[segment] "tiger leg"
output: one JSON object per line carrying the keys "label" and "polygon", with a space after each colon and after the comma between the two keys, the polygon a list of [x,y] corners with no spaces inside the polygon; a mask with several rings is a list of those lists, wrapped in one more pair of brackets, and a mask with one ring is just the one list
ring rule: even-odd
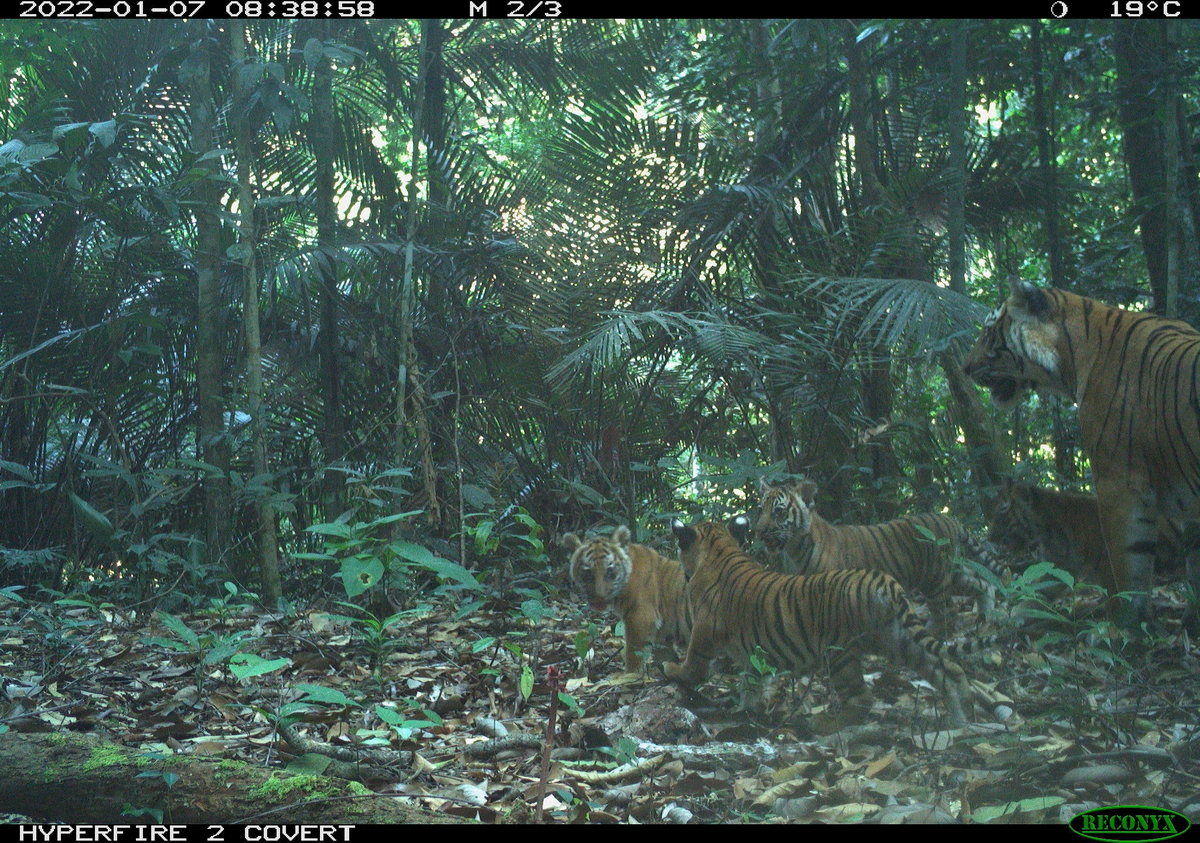
{"label": "tiger leg", "polygon": [[953,624],[951,619],[953,615],[950,596],[947,589],[943,588],[928,595],[927,602],[930,612],[930,627],[934,635],[940,638],[949,638],[952,632]]}
{"label": "tiger leg", "polygon": [[625,635],[624,661],[626,672],[640,672],[643,668],[642,652],[655,636],[656,618],[654,608],[649,606],[637,606],[624,617]]}
{"label": "tiger leg", "polygon": [[964,708],[964,700],[969,692],[963,668],[942,653],[946,646],[921,626],[920,622],[907,606],[898,606],[896,615],[890,622],[879,624],[878,631],[882,650],[925,676],[944,695],[947,714],[952,725],[956,727],[965,726],[968,722]]}
{"label": "tiger leg", "polygon": [[683,663],[665,662],[663,666],[665,677],[690,688],[702,683],[707,676],[709,665],[716,654],[712,644],[712,625],[696,622],[693,627],[689,641],[687,655]]}
{"label": "tiger leg", "polygon": [[1129,604],[1124,606],[1120,601],[1110,601],[1109,612],[1117,612],[1123,624],[1136,629],[1151,619],[1150,591],[1152,586],[1154,560],[1158,543],[1157,509],[1153,494],[1148,491],[1139,492],[1128,484],[1132,478],[1114,479],[1097,476],[1095,482],[1101,525],[1108,556],[1108,564],[1099,572],[1102,585],[1113,595],[1122,591],[1133,592]]}
{"label": "tiger leg", "polygon": [[856,647],[847,647],[829,651],[828,658],[829,671],[832,682],[843,702],[842,716],[838,718],[842,725],[861,722],[869,713],[873,703],[873,695],[864,680],[860,653]]}
{"label": "tiger leg", "polygon": [[[959,551],[963,557],[991,570],[998,578],[1003,576],[1005,566],[989,548],[978,538],[966,532],[960,541]],[[975,572],[968,569],[959,567],[957,573],[960,579],[977,598],[980,609],[986,616],[992,616],[995,611],[996,588],[991,583],[986,581]]]}

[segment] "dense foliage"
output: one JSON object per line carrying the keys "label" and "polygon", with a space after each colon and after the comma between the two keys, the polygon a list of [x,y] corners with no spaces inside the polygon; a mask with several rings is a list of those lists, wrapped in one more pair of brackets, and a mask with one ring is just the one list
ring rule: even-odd
{"label": "dense foliage", "polygon": [[[331,560],[360,553],[447,576],[439,558],[502,578],[544,565],[550,537],[602,523],[633,523],[647,536],[671,513],[718,515],[751,506],[759,476],[805,473],[820,480],[826,516],[866,519],[931,506],[976,520],[1000,468],[1066,486],[1086,486],[1086,465],[1074,444],[1074,410],[1036,403],[1009,421],[954,386],[958,358],[1012,271],[1117,303],[1196,314],[1196,162],[1188,121],[1197,97],[1196,29],[1159,23],[960,21],[429,21],[341,22],[171,22],[5,23],[0,44],[6,102],[0,123],[0,584],[160,599],[184,576],[187,593],[216,594],[227,579],[254,589],[277,541],[284,594],[301,596],[333,588]],[[1155,271],[1158,250],[1172,246],[1184,269]],[[1156,241],[1162,208],[1180,225]]]}

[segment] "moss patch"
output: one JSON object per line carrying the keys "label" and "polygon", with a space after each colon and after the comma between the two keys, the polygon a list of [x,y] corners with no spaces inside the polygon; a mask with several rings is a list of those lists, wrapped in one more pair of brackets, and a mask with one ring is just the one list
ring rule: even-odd
{"label": "moss patch", "polygon": [[129,757],[119,748],[109,745],[94,747],[89,758],[82,766],[82,770],[87,771],[129,763]]}
{"label": "moss patch", "polygon": [[264,782],[261,786],[251,789],[249,793],[250,797],[261,797],[277,801],[290,794],[294,794],[298,791],[311,798],[322,798],[340,795],[336,789],[330,789],[328,781],[319,776],[302,775],[283,777],[273,775],[270,779]]}

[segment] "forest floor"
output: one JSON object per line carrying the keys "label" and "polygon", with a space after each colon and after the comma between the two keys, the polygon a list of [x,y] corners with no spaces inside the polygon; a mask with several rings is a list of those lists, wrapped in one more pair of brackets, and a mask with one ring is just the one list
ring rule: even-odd
{"label": "forest floor", "polygon": [[[824,735],[838,708],[822,677],[767,677],[718,673],[691,698],[653,678],[621,675],[621,646],[614,622],[571,602],[544,603],[528,594],[464,609],[445,601],[393,616],[389,622],[349,617],[348,609],[269,615],[240,600],[233,588],[206,610],[168,616],[77,599],[38,604],[0,597],[0,731],[89,731],[133,750],[238,759],[267,767],[311,768],[312,756],[289,744],[277,727],[282,716],[309,740],[362,752],[388,747],[398,752],[391,769],[374,764],[364,783],[382,796],[411,798],[435,810],[488,822],[530,822],[540,800],[546,822],[1063,822],[1089,807],[1138,804],[1167,807],[1200,822],[1200,651],[1180,624],[1184,603],[1171,591],[1156,591],[1157,636],[1137,642],[1095,623],[1063,623],[1020,634],[964,667],[982,692],[970,727],[946,730],[937,717],[938,696],[929,685],[877,658],[869,663],[876,704],[867,723]],[[553,754],[544,773],[542,751],[551,714],[550,667],[560,678]]]}

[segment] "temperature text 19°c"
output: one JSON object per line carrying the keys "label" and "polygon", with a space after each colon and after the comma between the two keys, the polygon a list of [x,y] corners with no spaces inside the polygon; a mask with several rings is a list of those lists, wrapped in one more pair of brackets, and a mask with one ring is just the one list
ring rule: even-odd
{"label": "temperature text 19\u00b0c", "polygon": [[1164,0],[1160,3],[1156,0],[1111,0],[1112,12],[1109,17],[1118,18],[1139,18],[1157,13],[1166,18],[1173,18],[1181,16],[1180,0]]}
{"label": "temperature text 19\u00b0c", "polygon": [[562,13],[562,4],[557,0],[468,0],[468,17],[477,17],[486,18],[490,17],[489,4],[494,10],[499,8],[499,17],[510,18],[559,18]]}

